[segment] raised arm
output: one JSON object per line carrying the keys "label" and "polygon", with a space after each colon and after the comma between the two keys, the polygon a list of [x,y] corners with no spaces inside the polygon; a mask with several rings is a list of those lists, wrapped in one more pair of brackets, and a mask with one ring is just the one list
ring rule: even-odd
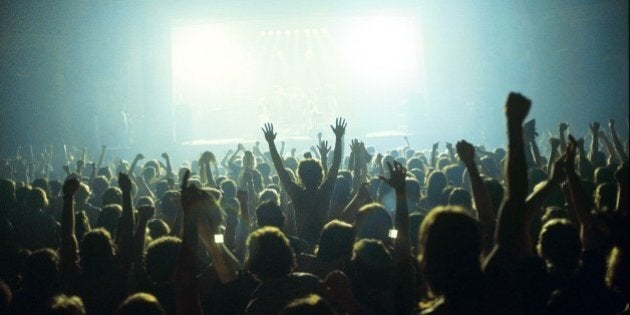
{"label": "raised arm", "polygon": [[409,214],[406,195],[405,181],[406,177],[406,170],[399,162],[394,162],[393,167],[389,162],[387,165],[389,169],[390,176],[389,180],[381,176],[380,179],[395,189],[396,195],[395,228],[398,232],[394,242],[395,261],[401,262],[409,258],[411,251],[411,247],[409,229]]}
{"label": "raised arm", "polygon": [[172,168],[171,162],[168,153],[165,152],[161,154],[161,156],[164,160],[165,159],[167,170],[166,176],[169,181],[169,182],[174,178],[174,174]]}
{"label": "raised arm", "polygon": [[435,168],[437,163],[437,151],[439,144],[439,142],[437,142],[432,145],[432,147],[430,161],[432,169],[433,168]]}
{"label": "raised arm", "polygon": [[155,214],[155,208],[152,206],[146,205],[148,206],[142,206],[138,208],[138,221],[134,237],[134,265],[135,269],[139,270],[139,268],[142,268],[144,261],[144,250],[146,238],[146,230],[148,222]]}
{"label": "raised arm", "polygon": [[187,169],[182,181],[181,192],[181,197],[182,207],[184,214],[184,228],[181,248],[176,265],[175,280],[175,295],[176,313],[182,315],[190,314],[194,315],[202,313],[199,297],[197,278],[195,274],[197,257],[198,233],[198,225],[201,209],[200,205],[203,199],[201,191],[192,185],[188,186],[188,180],[191,172]]}
{"label": "raised arm", "polygon": [[[523,122],[532,106],[530,100],[518,93],[509,93],[505,109],[507,118],[508,140],[508,153],[506,178],[507,188],[507,199],[500,207],[497,227],[495,251],[490,255],[488,263],[499,268],[515,268],[514,261],[523,255],[527,250],[524,243],[526,233],[524,224],[525,204],[528,189],[527,168],[525,157],[525,147],[523,135]],[[493,262],[494,258],[498,260]]]}
{"label": "raised arm", "polygon": [[284,188],[289,194],[289,195],[293,195],[299,188],[296,183],[293,182],[289,174],[286,170],[283,165],[282,159],[277,149],[274,141],[277,135],[274,131],[273,124],[267,123],[263,126],[262,130],[266,140],[269,146],[269,149],[274,166],[281,182]]}
{"label": "raised arm", "polygon": [[599,122],[594,121],[596,122],[593,122],[589,125],[591,133],[592,138],[591,143],[591,148],[589,154],[589,160],[593,161],[594,158],[596,153],[599,152],[599,134],[600,126]]}
{"label": "raised arm", "polygon": [[78,244],[75,233],[75,225],[74,202],[73,198],[75,193],[78,189],[80,184],[77,178],[68,178],[63,185],[63,208],[61,224],[61,259],[62,285],[65,287],[70,285],[70,278],[78,272],[78,265],[79,261],[78,254]]}
{"label": "raised arm", "polygon": [[320,156],[320,158],[325,177],[326,176],[328,175],[328,169],[327,165],[328,153],[330,152],[331,148],[328,144],[328,142],[324,140],[320,140],[317,146],[318,152],[319,150],[318,156]]}
{"label": "raised arm", "polygon": [[134,172],[138,162],[139,161],[143,159],[144,159],[144,155],[140,153],[138,153],[134,159],[127,173],[128,174],[133,176]]}
{"label": "raised arm", "polygon": [[121,261],[125,267],[130,266],[133,258],[133,237],[135,224],[134,223],[134,219],[131,194],[132,186],[131,179],[127,174],[119,173],[118,183],[122,192],[122,214],[118,222],[116,234],[116,244],[119,250],[119,254],[121,258]]}
{"label": "raised arm", "polygon": [[623,161],[619,159],[619,158],[612,143],[611,143],[609,139],[604,131],[600,130],[599,132],[599,136],[603,141],[606,147],[607,153],[608,151],[609,156],[608,160],[611,161],[615,161],[620,164],[624,162]]}
{"label": "raised arm", "polygon": [[619,157],[623,162],[624,163],[628,163],[628,156],[625,151],[617,133],[615,125],[615,120],[611,119],[609,121],[609,126],[611,133],[615,150],[615,151]]}
{"label": "raised arm", "polygon": [[558,157],[558,149],[561,143],[559,139],[558,138],[550,137],[549,139],[551,151],[549,159],[547,166],[547,174],[551,174],[554,161],[556,161]]}
{"label": "raised arm", "polygon": [[343,145],[342,142],[345,131],[347,124],[344,118],[337,118],[335,122],[335,126],[330,126],[336,138],[335,142],[335,146],[333,154],[333,161],[330,169],[326,177],[326,181],[332,180],[333,182],[336,180],[341,162],[342,158],[342,149]]}
{"label": "raised arm", "polygon": [[593,218],[590,212],[592,206],[583,189],[580,179],[575,170],[575,159],[577,152],[577,142],[570,134],[569,136],[570,143],[567,145],[565,167],[565,171],[567,178],[568,187],[573,206],[573,209],[581,227],[583,240],[588,239],[587,235],[584,235],[591,227],[593,222]]}
{"label": "raised arm", "polygon": [[496,220],[490,195],[485,185],[475,162],[475,150],[473,145],[463,140],[456,143],[457,152],[460,159],[464,164],[468,172],[470,178],[475,206],[478,212],[478,216],[482,231],[483,249],[486,254],[491,250],[493,243],[493,237],[496,224]]}
{"label": "raised arm", "polygon": [[561,122],[559,126],[559,133],[560,149],[563,153],[566,149],[567,144],[565,135],[566,131],[568,128],[568,124],[564,122]]}

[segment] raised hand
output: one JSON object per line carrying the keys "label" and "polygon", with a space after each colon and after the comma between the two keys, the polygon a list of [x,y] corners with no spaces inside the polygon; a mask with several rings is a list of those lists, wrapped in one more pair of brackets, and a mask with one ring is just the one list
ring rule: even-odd
{"label": "raised hand", "polygon": [[145,156],[143,154],[139,153],[138,153],[135,158],[135,160],[141,160],[145,158]]}
{"label": "raised hand", "polygon": [[571,174],[575,172],[575,162],[577,147],[578,145],[576,139],[571,135],[569,135],[569,142],[567,145],[565,156],[566,162],[565,160],[564,166],[566,175],[567,174]]}
{"label": "raised hand", "polygon": [[449,151],[453,149],[453,147],[452,143],[448,142],[446,143],[446,147]]}
{"label": "raised hand", "polygon": [[246,149],[243,144],[239,143],[238,144],[237,150],[238,149],[240,151],[245,151]]}
{"label": "raised hand", "polygon": [[126,174],[121,172],[120,174],[119,172],[118,182],[120,187],[123,192],[130,192],[132,188],[132,185],[130,177]]}
{"label": "raised hand", "polygon": [[459,158],[465,163],[469,163],[474,161],[475,151],[475,149],[473,145],[464,140],[460,141],[456,143],[456,148]]}
{"label": "raised hand", "polygon": [[67,178],[63,185],[63,192],[64,196],[69,197],[73,196],[78,189],[80,185],[80,183],[78,179],[74,177]]}
{"label": "raised hand", "polygon": [[340,138],[344,136],[346,126],[347,126],[345,119],[341,118],[337,118],[335,122],[335,126],[333,127],[332,125],[330,126],[334,134],[335,134],[336,138]]}
{"label": "raised hand", "polygon": [[317,134],[318,142],[321,142],[322,136],[322,132],[318,132]]}
{"label": "raised hand", "polygon": [[317,148],[320,154],[320,157],[325,158],[331,150],[331,148],[328,144],[328,141],[324,140],[322,142],[321,140],[317,146]]}
{"label": "raised hand", "polygon": [[614,130],[615,128],[615,120],[613,119],[609,119],[608,125],[611,130]]}
{"label": "raised hand", "polygon": [[165,152],[161,154],[161,157],[165,159],[169,159],[169,157],[167,153]]}
{"label": "raised hand", "polygon": [[200,159],[200,162],[209,163],[216,163],[216,158],[212,152],[208,151],[204,151]]}
{"label": "raised hand", "polygon": [[398,162],[394,162],[393,167],[390,162],[387,162],[388,170],[389,168],[390,178],[388,179],[382,176],[379,176],[380,179],[389,185],[393,188],[398,192],[404,192],[405,190],[406,169]]}
{"label": "raised hand", "polygon": [[262,129],[265,139],[268,143],[272,143],[275,139],[277,135],[277,133],[274,133],[274,131],[273,124],[269,123],[265,123]]}
{"label": "raised hand", "polygon": [[511,92],[508,97],[506,102],[505,109],[506,115],[509,122],[516,122],[514,123],[522,124],[524,120],[527,116],[530,110],[531,106],[531,101],[524,96],[518,93]]}
{"label": "raised hand", "polygon": [[439,140],[438,142],[435,142],[432,146],[432,150],[434,150],[434,151],[438,149],[439,144]]}
{"label": "raised hand", "polygon": [[564,122],[563,122],[561,123],[560,123],[559,127],[559,131],[562,135],[568,128],[568,124]]}
{"label": "raised hand", "polygon": [[550,181],[557,183],[559,183],[563,181],[566,177],[566,168],[567,158],[567,154],[566,152],[556,160],[552,165],[552,167],[550,173]]}
{"label": "raised hand", "polygon": [[360,145],[360,143],[358,139],[352,139],[351,141],[350,148],[352,152],[359,153]]}
{"label": "raised hand", "polygon": [[597,136],[599,132],[600,128],[600,126],[599,122],[595,122],[597,121],[593,122],[589,125],[591,131],[594,136]]}

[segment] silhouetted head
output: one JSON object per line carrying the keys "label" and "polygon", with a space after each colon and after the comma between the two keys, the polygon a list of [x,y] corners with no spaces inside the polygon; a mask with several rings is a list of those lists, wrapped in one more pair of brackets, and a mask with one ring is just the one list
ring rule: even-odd
{"label": "silhouetted head", "polygon": [[169,226],[164,220],[160,219],[153,219],[148,222],[147,226],[149,230],[149,236],[154,240],[160,237],[168,235],[170,232],[170,228]]}
{"label": "silhouetted head", "polygon": [[91,194],[91,190],[90,190],[89,186],[84,183],[80,183],[79,187],[76,192],[74,196],[77,203],[86,203],[89,198]]}
{"label": "silhouetted head", "polygon": [[537,247],[539,255],[544,258],[548,265],[555,269],[571,271],[575,270],[578,266],[581,253],[581,243],[578,229],[569,221],[565,219],[553,219],[544,224],[541,230]]}
{"label": "silhouetted head", "polygon": [[388,240],[389,231],[393,226],[391,217],[389,213],[381,204],[375,203],[371,203],[360,208],[359,212],[357,214],[354,226],[357,240],[366,239],[376,239],[381,241],[384,243],[389,244],[389,238]]}
{"label": "silhouetted head", "polygon": [[323,169],[321,165],[320,161],[312,159],[305,159],[299,162],[298,169],[298,175],[302,184],[303,184],[305,188],[310,189],[317,188],[321,184],[323,177]]}
{"label": "silhouetted head", "polygon": [[47,194],[50,192],[49,187],[48,181],[44,178],[36,178],[31,184],[31,185],[34,189],[35,187],[40,188]]}
{"label": "silhouetted head", "polygon": [[27,257],[22,268],[22,285],[25,290],[34,291],[44,293],[52,293],[58,284],[59,258],[56,252],[49,248],[45,248],[34,251]]}
{"label": "silhouetted head", "polygon": [[348,180],[345,176],[338,176],[335,185],[331,199],[333,200],[344,201],[349,200],[351,197],[352,183],[352,179]]}
{"label": "silhouetted head", "polygon": [[26,204],[27,208],[32,210],[43,209],[47,207],[49,203],[44,190],[38,187],[33,187],[30,191],[26,200]]}
{"label": "silhouetted head", "polygon": [[164,283],[171,282],[173,279],[175,269],[182,242],[179,238],[169,236],[165,236],[156,239],[149,244],[144,260],[145,268],[151,280],[156,283]]}
{"label": "silhouetted head", "polygon": [[420,189],[420,185],[419,181],[413,178],[406,178],[405,181],[405,186],[407,195],[408,205],[411,208],[419,201],[420,197],[421,190]]}
{"label": "silhouetted head", "polygon": [[231,199],[236,198],[237,188],[236,182],[233,180],[226,180],[221,183],[221,188],[223,195],[223,200]]}
{"label": "silhouetted head", "polygon": [[603,210],[607,209],[612,210],[616,208],[617,194],[617,189],[616,185],[606,183],[597,186],[595,190],[594,198],[595,206],[598,209]]}
{"label": "silhouetted head", "polygon": [[338,220],[332,220],[324,226],[320,234],[317,252],[316,255],[319,260],[326,262],[331,262],[340,259],[350,259],[355,238],[353,227],[349,224]]}
{"label": "silhouetted head", "polygon": [[287,238],[279,229],[272,227],[263,227],[251,233],[247,242],[248,254],[245,261],[245,269],[250,271],[256,278],[263,282],[288,275],[292,272],[296,265],[295,256]]}
{"label": "silhouetted head", "polygon": [[96,227],[100,227],[105,229],[111,234],[115,234],[117,229],[118,221],[122,214],[122,207],[117,204],[111,204],[104,207],[99,214],[98,219],[97,217]]}
{"label": "silhouetted head", "polygon": [[351,260],[351,275],[353,287],[368,291],[375,290],[385,290],[389,288],[393,282],[393,274],[394,264],[393,259],[388,249],[381,241],[373,239],[361,239],[354,244],[353,248],[353,252]]}
{"label": "silhouetted head", "polygon": [[250,151],[245,151],[243,157],[242,162],[243,160],[243,167],[247,170],[254,170],[256,166],[256,160],[254,157],[253,153]]}
{"label": "silhouetted head", "polygon": [[419,169],[423,169],[424,167],[422,160],[416,157],[409,159],[406,164],[406,168],[409,170],[415,169],[415,168]]}
{"label": "silhouetted head", "polygon": [[447,180],[446,176],[443,172],[439,171],[434,171],[429,174],[427,181],[427,198],[437,201],[439,200],[443,190],[447,185]]}
{"label": "silhouetted head", "polygon": [[117,315],[134,315],[138,314],[151,315],[166,315],[166,313],[162,306],[155,296],[151,294],[147,293],[135,293],[127,298],[123,303],[119,305],[114,314]]}
{"label": "silhouetted head", "polygon": [[256,209],[257,225],[258,227],[271,226],[280,229],[284,228],[285,217],[278,203],[272,201],[268,201],[260,204]]}
{"label": "silhouetted head", "polygon": [[492,200],[492,205],[495,215],[498,214],[498,210],[503,201],[504,195],[504,189],[502,185],[496,179],[490,178],[484,178],[483,182],[487,189],[490,196],[491,202]]}
{"label": "silhouetted head", "polygon": [[468,283],[467,279],[473,279],[481,273],[480,259],[481,249],[481,236],[479,227],[476,221],[462,209],[457,207],[439,207],[431,211],[423,221],[420,231],[420,245],[419,258],[421,269],[432,292],[436,295],[443,295],[447,296],[456,294],[460,289],[463,283]]}
{"label": "silhouetted head", "polygon": [[275,203],[280,204],[280,197],[277,191],[273,189],[267,188],[266,188],[260,193],[259,198],[259,202],[261,203],[270,201]]}
{"label": "silhouetted head", "polygon": [[614,172],[610,169],[606,167],[599,167],[595,170],[594,175],[594,180],[597,185],[605,183],[614,183],[615,181],[614,176]]}
{"label": "silhouetted head", "polygon": [[336,314],[330,304],[318,295],[314,294],[310,294],[306,296],[295,300],[294,300],[287,304],[287,306],[282,309],[279,314],[284,315],[332,315]]}
{"label": "silhouetted head", "polygon": [[16,189],[15,184],[13,181],[5,179],[0,179],[0,200],[4,203],[2,206],[8,205],[12,207],[15,202],[16,197],[15,195],[15,191]]}
{"label": "silhouetted head", "polygon": [[100,275],[109,273],[113,270],[115,251],[115,246],[109,232],[102,228],[98,228],[89,231],[83,238],[80,247],[80,263],[83,272],[92,275]]}
{"label": "silhouetted head", "polygon": [[263,177],[268,178],[271,171],[271,167],[268,163],[264,162],[262,163],[257,164],[256,168],[260,173]]}
{"label": "silhouetted head", "polygon": [[103,192],[102,197],[102,206],[104,207],[111,204],[122,205],[122,191],[117,187],[109,187]]}
{"label": "silhouetted head", "polygon": [[53,297],[51,300],[48,313],[46,314],[53,315],[85,315],[86,313],[85,307],[80,297],[76,296],[68,296],[64,294],[60,294]]}
{"label": "silhouetted head", "polygon": [[459,206],[469,211],[469,213],[472,213],[472,197],[469,192],[461,188],[454,188],[449,195],[448,201],[448,205],[453,206]]}
{"label": "silhouetted head", "polygon": [[443,170],[447,177],[449,184],[455,186],[461,186],[462,184],[463,173],[465,168],[463,166],[455,164],[453,164],[446,166]]}

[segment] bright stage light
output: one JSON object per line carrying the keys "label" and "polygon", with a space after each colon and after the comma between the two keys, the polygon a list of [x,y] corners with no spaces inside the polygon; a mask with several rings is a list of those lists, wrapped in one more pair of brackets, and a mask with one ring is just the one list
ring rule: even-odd
{"label": "bright stage light", "polygon": [[380,85],[394,85],[412,79],[418,71],[418,38],[412,19],[401,17],[363,17],[352,19],[348,22],[339,44],[342,48],[341,53],[344,67],[351,78],[366,83]]}

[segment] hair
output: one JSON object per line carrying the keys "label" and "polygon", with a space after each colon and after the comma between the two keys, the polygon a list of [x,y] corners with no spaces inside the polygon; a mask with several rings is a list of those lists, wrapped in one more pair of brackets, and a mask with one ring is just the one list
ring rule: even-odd
{"label": "hair", "polygon": [[454,188],[450,193],[448,199],[448,204],[452,206],[460,206],[472,212],[472,198],[469,192],[461,188]]}
{"label": "hair", "polygon": [[406,168],[410,170],[413,169],[423,169],[424,167],[422,160],[416,157],[415,157],[408,159],[406,164]]}
{"label": "hair", "polygon": [[51,300],[48,313],[50,315],[85,315],[86,313],[85,307],[81,298],[77,296],[68,296],[64,294],[55,295]]}
{"label": "hair", "polygon": [[481,234],[477,221],[469,215],[462,208],[450,206],[448,207],[439,207],[431,211],[423,221],[420,230],[420,248],[419,255],[420,267],[433,294],[450,296],[461,290],[462,283],[471,283],[465,279],[470,279],[481,274],[480,256],[481,252]]}
{"label": "hair", "polygon": [[264,162],[263,163],[259,163],[256,165],[256,169],[259,171],[262,176],[267,177],[268,177],[271,171],[271,167],[268,163]]}
{"label": "hair", "polygon": [[388,237],[389,231],[393,226],[391,217],[388,211],[384,207],[383,205],[376,203],[371,203],[361,207],[356,216],[355,224],[354,226],[357,240],[364,239],[376,239],[388,244],[389,240]]}
{"label": "hair", "polygon": [[108,187],[102,194],[102,206],[104,207],[108,205],[113,204],[121,205],[122,203],[122,191],[117,187]]}
{"label": "hair", "polygon": [[316,255],[319,260],[326,262],[331,262],[343,258],[350,258],[352,254],[352,250],[355,236],[353,228],[350,224],[337,220],[333,220],[325,224],[320,234]]}
{"label": "hair", "polygon": [[26,257],[22,270],[22,283],[24,288],[30,290],[43,290],[54,288],[58,281],[59,265],[60,260],[58,254],[50,248],[44,248],[35,251]]}
{"label": "hair", "polygon": [[11,203],[15,202],[16,197],[15,194],[16,189],[15,184],[13,181],[5,179],[0,179],[0,199],[4,204],[2,205],[7,205],[7,203]]}
{"label": "hair", "polygon": [[605,183],[603,184],[599,184],[596,188],[594,194],[594,198],[596,206],[600,211],[606,209],[611,210],[615,209],[616,205],[617,193],[617,186],[609,183]]}
{"label": "hair", "polygon": [[28,209],[36,210],[37,209],[43,209],[49,206],[49,202],[46,193],[42,188],[38,187],[33,187],[30,191],[26,200],[26,204]]}
{"label": "hair", "polygon": [[112,240],[110,232],[102,228],[98,228],[89,231],[83,238],[80,247],[80,264],[83,272],[89,274],[99,274],[111,272],[114,263],[115,253],[115,246]]}
{"label": "hair", "polygon": [[[407,197],[409,201],[418,202],[420,198],[421,189],[420,184],[420,183],[417,179],[413,178],[406,178],[405,181],[405,188],[407,193]],[[413,205],[409,205],[410,207]]]}
{"label": "hair", "polygon": [[314,294],[310,294],[301,298],[295,299],[286,305],[280,312],[281,315],[334,315],[335,313],[332,307],[328,302],[318,295]]}
{"label": "hair", "polygon": [[223,199],[231,199],[236,197],[237,189],[236,181],[229,179],[224,181],[221,184],[221,188],[223,195]]}
{"label": "hair", "polygon": [[370,239],[363,239],[356,242],[353,247],[353,252],[351,260],[351,268],[354,273],[353,282],[353,286],[359,286],[363,289],[387,289],[391,284],[393,277],[394,262],[390,252],[387,248],[380,240]]}
{"label": "hair", "polygon": [[123,302],[119,305],[115,312],[116,315],[134,315],[138,314],[151,315],[166,315],[165,311],[160,303],[154,295],[147,293],[136,293],[131,295]]}
{"label": "hair", "polygon": [[319,160],[312,159],[305,159],[300,161],[298,165],[297,172],[301,182],[305,188],[317,188],[322,183],[323,175],[324,175],[322,166]]}
{"label": "hair", "polygon": [[74,196],[75,196],[75,200],[78,202],[85,203],[88,199],[92,193],[90,187],[84,183],[80,183],[80,184]]}
{"label": "hair", "polygon": [[450,185],[457,186],[461,186],[462,184],[463,174],[465,169],[463,166],[455,164],[451,164],[451,165],[446,166],[443,170],[447,178]]}
{"label": "hair", "polygon": [[483,182],[487,189],[492,203],[492,207],[495,214],[498,214],[498,210],[504,198],[505,190],[503,186],[496,179],[490,178],[484,178]]}
{"label": "hair", "polygon": [[176,215],[177,208],[179,200],[180,193],[175,190],[170,190],[165,192],[162,196],[160,203],[160,208],[161,214],[166,216],[173,217]]}
{"label": "hair", "polygon": [[245,263],[245,268],[262,281],[281,277],[290,274],[296,265],[295,254],[284,234],[278,229],[274,227],[263,227],[251,233],[247,241],[248,254]]}
{"label": "hair", "polygon": [[173,277],[178,258],[178,254],[181,247],[182,242],[179,238],[170,236],[164,236],[159,238],[158,238],[149,243],[144,260],[144,266],[151,280],[157,283],[169,282]]}
{"label": "hair", "polygon": [[331,199],[336,200],[345,201],[351,197],[352,185],[352,179],[348,179],[347,177],[343,176],[337,176],[335,185],[333,190]]}
{"label": "hair", "polygon": [[271,201],[280,204],[280,197],[278,193],[275,189],[269,188],[264,188],[259,195],[259,199],[261,203],[264,202]]}
{"label": "hair", "polygon": [[276,202],[272,201],[268,201],[260,204],[256,209],[257,224],[259,227],[272,226],[281,229],[284,227],[285,217],[280,207]]}
{"label": "hair", "polygon": [[614,176],[614,172],[610,169],[606,167],[599,167],[595,170],[594,174],[594,178],[595,184],[612,183],[616,182],[615,181]]}
{"label": "hair", "polygon": [[169,226],[164,220],[160,219],[153,219],[149,221],[147,225],[149,230],[149,235],[152,239],[156,239],[160,237],[168,235],[170,232],[170,228]]}
{"label": "hair", "polygon": [[143,196],[137,199],[135,207],[138,208],[144,206],[149,206],[154,207],[155,205],[155,203],[152,197],[148,196]]}
{"label": "hair", "polygon": [[96,227],[100,227],[106,229],[111,235],[116,233],[118,221],[122,214],[122,207],[117,204],[111,204],[104,207],[99,214],[98,219],[97,217]]}
{"label": "hair", "polygon": [[444,189],[447,185],[447,177],[443,172],[439,171],[432,171],[427,178],[427,197],[431,203],[429,206],[431,207],[439,203],[440,198]]}
{"label": "hair", "polygon": [[581,244],[579,232],[577,228],[572,223],[566,219],[552,219],[543,225],[537,246],[538,253],[551,266],[565,270],[575,270],[578,266],[581,253]]}

